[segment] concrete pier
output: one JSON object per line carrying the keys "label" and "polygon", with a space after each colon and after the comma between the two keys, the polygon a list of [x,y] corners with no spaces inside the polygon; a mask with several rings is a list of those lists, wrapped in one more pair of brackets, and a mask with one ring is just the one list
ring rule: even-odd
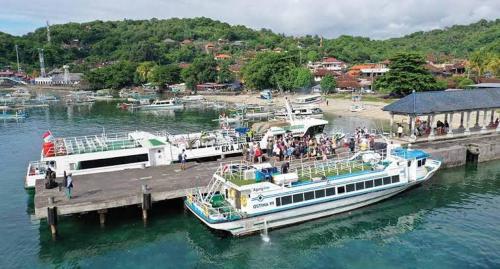
{"label": "concrete pier", "polygon": [[[57,189],[45,189],[43,180],[37,180],[36,185],[36,191],[34,200],[35,208],[35,215],[37,219],[47,218],[47,207],[57,206],[57,215],[65,215],[95,211],[101,213],[100,221],[103,225],[105,220],[104,215],[107,209],[136,205],[143,205],[143,185],[147,184],[147,189],[151,196],[151,202],[184,197],[187,192],[194,188],[206,186],[221,162],[205,162],[203,163],[188,163],[186,170],[182,171],[179,165],[162,166],[142,169],[134,169],[105,173],[73,176],[73,196],[70,200],[65,196],[64,187],[61,192]],[[53,197],[53,205],[48,205],[49,197]]]}
{"label": "concrete pier", "polygon": [[477,162],[483,162],[500,159],[500,134],[493,134],[475,135],[473,136],[442,140],[438,140],[430,142],[420,142],[412,144],[414,148],[423,149],[433,156],[439,159],[443,162],[443,168],[448,168],[466,165],[467,153],[477,155]]}

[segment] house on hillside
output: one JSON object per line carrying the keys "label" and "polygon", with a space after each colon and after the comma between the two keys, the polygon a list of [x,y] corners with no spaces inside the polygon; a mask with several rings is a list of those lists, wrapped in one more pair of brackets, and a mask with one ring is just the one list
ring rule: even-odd
{"label": "house on hillside", "polygon": [[319,69],[325,69],[331,71],[342,71],[346,69],[347,68],[347,64],[333,57],[324,57],[321,61],[315,62],[309,62],[307,66],[312,72]]}
{"label": "house on hillside", "polygon": [[324,69],[316,69],[313,73],[314,81],[316,82],[320,82],[325,76],[329,74],[335,77],[340,75],[341,73],[341,72]]}
{"label": "house on hillside", "polygon": [[337,85],[337,90],[342,91],[354,91],[352,90],[360,89],[361,87],[360,83],[357,78],[348,74],[342,74],[336,77]]}
{"label": "house on hillside", "polygon": [[231,56],[227,54],[219,53],[221,54],[217,54],[214,58],[216,60],[227,60],[231,59]]}
{"label": "house on hillside", "polygon": [[215,44],[211,43],[213,42],[207,42],[209,43],[205,44],[204,48],[206,53],[209,54],[213,54],[216,50]]}

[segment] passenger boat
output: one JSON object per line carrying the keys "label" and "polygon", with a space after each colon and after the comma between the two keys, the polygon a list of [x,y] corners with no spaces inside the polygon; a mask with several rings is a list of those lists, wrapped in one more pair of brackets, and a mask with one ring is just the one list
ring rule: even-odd
{"label": "passenger boat", "polygon": [[139,109],[146,110],[167,109],[178,109],[183,108],[183,104],[179,103],[174,99],[168,99],[166,100],[157,100],[153,101],[153,103],[146,105],[142,105]]}
{"label": "passenger boat", "polygon": [[315,94],[311,95],[303,96],[295,98],[294,102],[293,103],[297,105],[298,105],[317,104],[321,102],[322,102],[322,98],[321,94]]}
{"label": "passenger boat", "polygon": [[388,145],[387,151],[380,153],[371,151],[361,152],[344,159],[327,160],[290,167],[289,172],[282,168],[274,167],[270,163],[256,164],[242,162],[221,164],[206,188],[188,193],[184,204],[198,219],[212,229],[227,232],[236,236],[251,234],[262,230],[277,228],[352,210],[384,200],[426,181],[440,168],[441,162],[433,159],[424,151],[403,148],[397,145]]}
{"label": "passenger boat", "polygon": [[[292,112],[295,117],[298,118],[320,118],[320,119],[324,117],[323,111],[321,108],[308,106],[305,106],[301,107],[296,107],[292,108]],[[276,112],[275,111],[274,116],[278,118],[286,118],[287,114],[286,110],[280,110]]]}
{"label": "passenger boat", "polygon": [[[44,140],[40,160],[29,163],[25,181],[25,187],[30,188],[34,187],[37,179],[42,179],[49,166],[59,177],[63,176],[65,171],[74,175],[108,172],[120,170],[172,164],[177,161],[179,153],[186,149],[187,160],[194,160],[215,157],[241,154],[244,145],[252,146],[254,142],[247,140],[246,135],[238,132],[234,129],[229,128],[205,132],[172,135],[165,131],[154,134],[142,131],[137,131],[128,133],[108,134],[63,138],[54,138],[50,132],[44,134]],[[308,134],[313,136],[322,132],[328,122],[323,120],[315,119],[302,120],[296,120],[282,127],[273,127],[262,135],[255,135],[252,139],[265,148],[270,137],[277,137],[289,132],[297,137]]]}

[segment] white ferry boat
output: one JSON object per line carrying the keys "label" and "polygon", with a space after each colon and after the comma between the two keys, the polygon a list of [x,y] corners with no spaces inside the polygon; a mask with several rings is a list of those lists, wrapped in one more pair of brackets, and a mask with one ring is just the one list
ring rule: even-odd
{"label": "white ferry boat", "polygon": [[153,101],[153,103],[145,105],[142,105],[141,108],[142,110],[146,110],[165,109],[178,109],[183,108],[183,104],[179,103],[174,99],[169,99],[167,100],[157,100]]}
{"label": "white ferry boat", "polygon": [[297,105],[298,105],[317,104],[322,102],[322,98],[321,94],[314,94],[312,95],[302,96],[295,98],[296,99],[292,102]]}
{"label": "white ferry boat", "polygon": [[[108,172],[120,170],[165,165],[178,161],[178,155],[185,149],[188,160],[193,160],[221,156],[236,155],[241,154],[244,144],[251,144],[255,143],[248,141],[246,135],[238,133],[233,129],[215,131],[173,135],[166,132],[152,133],[141,131],[117,134],[105,134],[77,137],[45,139],[39,161],[29,162],[25,182],[25,187],[30,188],[34,187],[37,179],[43,179],[48,167],[55,171],[57,177],[63,176],[65,171],[74,175]],[[260,144],[261,148],[265,148],[270,137],[275,137],[290,132],[295,136],[301,136],[308,134],[314,136],[323,132],[324,126],[329,122],[322,120],[310,119],[306,121],[297,120],[284,127],[273,127],[261,136],[254,136],[254,140]]]}
{"label": "white ferry boat", "polygon": [[185,205],[195,216],[212,229],[223,231],[238,236],[306,221],[360,208],[391,197],[427,180],[439,169],[441,162],[433,159],[424,151],[405,149],[397,145],[388,145],[387,154],[381,154],[371,151],[361,152],[342,160],[327,160],[291,167],[289,171],[284,171],[267,163],[262,164],[238,163],[221,164],[203,193],[199,190],[187,195]]}

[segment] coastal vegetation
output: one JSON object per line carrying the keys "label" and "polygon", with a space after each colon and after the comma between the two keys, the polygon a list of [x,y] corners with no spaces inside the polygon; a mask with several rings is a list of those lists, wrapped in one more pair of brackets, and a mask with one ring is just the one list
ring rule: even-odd
{"label": "coastal vegetation", "polygon": [[[32,76],[38,75],[39,64],[38,57],[39,49],[43,49],[47,69],[69,64],[71,72],[83,72],[90,87],[95,89],[105,87],[117,88],[148,83],[160,87],[184,81],[189,89],[194,89],[196,84],[206,82],[230,83],[236,79],[243,80],[247,89],[263,89],[270,88],[289,90],[308,88],[313,84],[312,74],[304,67],[307,62],[316,61],[326,56],[334,57],[351,65],[369,62],[374,63],[389,59],[397,59],[409,51],[413,56],[406,56],[391,67],[405,72],[397,75],[394,70],[378,82],[377,86],[386,91],[395,91],[399,94],[408,93],[410,80],[418,77],[418,90],[429,89],[438,89],[446,86],[446,81],[434,81],[422,71],[422,59],[430,59],[437,64],[454,58],[469,59],[468,72],[480,76],[487,74],[500,76],[500,19],[490,21],[484,20],[468,25],[457,25],[443,29],[414,33],[402,37],[380,40],[345,35],[330,39],[314,35],[296,37],[275,33],[267,29],[256,30],[240,25],[233,25],[202,17],[189,19],[101,21],[81,23],[70,23],[51,26],[51,41],[47,42],[45,26],[23,36],[14,36],[0,32],[0,67],[15,67],[16,60],[15,45],[19,45],[19,55],[22,69]],[[416,64],[411,70],[404,66],[403,59]],[[329,77],[323,86],[330,92],[332,83]],[[402,82],[405,86],[397,90],[390,83]],[[470,80],[453,81],[458,85],[467,85]]]}

